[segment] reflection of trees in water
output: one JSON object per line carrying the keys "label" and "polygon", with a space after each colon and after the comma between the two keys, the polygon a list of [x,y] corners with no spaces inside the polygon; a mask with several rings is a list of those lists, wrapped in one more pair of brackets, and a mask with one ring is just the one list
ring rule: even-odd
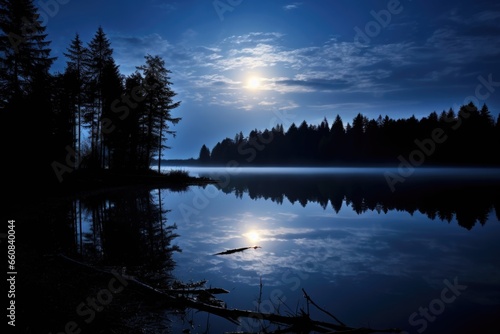
{"label": "reflection of trees in water", "polygon": [[155,285],[166,282],[175,266],[172,256],[174,251],[181,251],[177,245],[172,245],[172,241],[178,236],[175,232],[176,225],[168,225],[166,216],[169,211],[162,208],[160,190],[153,192],[145,189],[132,192],[115,192],[74,200],[71,212],[73,235],[72,253],[76,256],[82,258],[84,262],[104,267],[112,267],[122,269],[128,274]]}
{"label": "reflection of trees in water", "polygon": [[428,177],[412,176],[403,183],[399,184],[395,192],[391,192],[383,175],[376,176],[360,175],[243,175],[231,176],[229,185],[220,189],[226,193],[233,193],[240,199],[245,192],[253,199],[265,198],[280,204],[286,199],[292,203],[299,203],[304,206],[309,202],[319,203],[325,210],[330,204],[337,214],[344,204],[349,205],[356,213],[360,214],[369,210],[386,213],[393,210],[405,211],[411,214],[420,212],[426,215],[431,219],[438,219],[449,222],[455,217],[460,226],[470,229],[478,222],[485,225],[492,208],[495,208],[497,219],[500,220],[500,184],[498,180],[475,180]]}
{"label": "reflection of trees in water", "polygon": [[[25,224],[19,224],[19,231],[24,236],[23,259],[20,269],[24,274],[20,284],[18,300],[24,306],[20,330],[27,333],[60,333],[69,321],[75,321],[82,333],[155,333],[172,332],[172,327],[184,310],[150,300],[149,295],[129,284],[121,292],[110,288],[114,270],[126,278],[132,277],[155,288],[166,287],[173,284],[174,252],[181,250],[175,245],[176,227],[167,220],[168,210],[162,206],[159,190],[128,189],[124,191],[104,191],[65,199],[48,197],[34,206],[38,211],[31,210]],[[87,306],[96,311],[94,319],[90,320]],[[32,302],[34,297],[44,301],[43,306]],[[121,288],[120,282],[114,280],[113,287]],[[96,308],[89,303],[91,299],[96,301]],[[82,313],[77,311],[81,305],[85,306]],[[70,257],[70,261],[58,254]],[[109,291],[106,296],[102,291]]]}

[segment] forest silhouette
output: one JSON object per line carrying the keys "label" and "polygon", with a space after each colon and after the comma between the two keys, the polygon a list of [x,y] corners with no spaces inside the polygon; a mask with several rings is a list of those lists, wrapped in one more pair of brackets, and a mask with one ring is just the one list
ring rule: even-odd
{"label": "forest silhouette", "polygon": [[326,118],[318,125],[308,124],[305,120],[298,126],[294,123],[285,131],[282,124],[263,131],[255,129],[245,137],[241,131],[233,139],[226,138],[215,145],[210,151],[206,145],[201,147],[198,162],[203,164],[224,165],[230,162],[236,162],[240,165],[296,166],[311,165],[326,165],[333,166],[386,165],[393,166],[403,163],[416,167],[424,164],[454,166],[461,165],[478,166],[499,164],[498,154],[500,147],[500,117],[495,120],[486,104],[479,108],[471,102],[463,106],[456,112],[451,108],[440,113],[434,112],[418,120],[414,115],[408,118],[393,119],[388,116],[369,119],[360,113],[349,123],[345,124],[338,114],[331,126]]}
{"label": "forest silhouette", "polygon": [[170,127],[179,122],[180,118],[173,117],[170,112],[179,106],[180,102],[173,101],[176,94],[172,89],[168,70],[163,59],[159,56],[145,55],[144,65],[138,64],[136,72],[126,77],[120,73],[119,66],[114,59],[110,41],[100,26],[86,45],[77,33],[64,52],[66,65],[63,73],[52,74],[50,70],[56,58],[51,56],[50,42],[41,18],[32,0],[20,1],[1,1],[0,6],[0,84],[0,103],[2,131],[8,139],[5,152],[11,160],[7,165],[7,174],[20,176],[16,181],[31,185],[58,185],[76,170],[149,171],[154,157],[162,158],[168,136],[176,134]]}

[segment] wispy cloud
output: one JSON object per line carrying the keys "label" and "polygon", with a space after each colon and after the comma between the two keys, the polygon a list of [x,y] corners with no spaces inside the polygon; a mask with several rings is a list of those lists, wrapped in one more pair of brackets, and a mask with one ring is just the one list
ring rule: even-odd
{"label": "wispy cloud", "polygon": [[170,13],[176,10],[177,10],[177,3],[173,2],[174,3],[166,3],[163,2],[154,4],[153,3],[153,7],[157,9],[161,10],[167,13]]}
{"label": "wispy cloud", "polygon": [[499,23],[497,21],[500,17],[500,11],[496,10],[491,10],[481,11],[476,13],[472,15],[466,14],[461,14],[457,8],[454,8],[442,15],[441,20],[446,21],[452,21],[457,24],[462,25],[476,25],[491,24],[495,25]]}
{"label": "wispy cloud", "polygon": [[345,110],[360,110],[372,108],[373,106],[372,104],[357,102],[353,102],[351,103],[338,103],[322,104],[308,105],[308,108],[310,108],[318,110],[338,110],[336,109]]}
{"label": "wispy cloud", "polygon": [[246,43],[254,43],[252,44],[260,43],[264,43],[273,42],[286,35],[278,32],[252,32],[247,34],[241,35],[235,35],[225,38],[222,42],[222,44],[227,43],[235,45]]}
{"label": "wispy cloud", "polygon": [[500,18],[500,11],[483,11],[476,14],[471,18],[472,22],[478,22],[482,23],[486,22],[493,23]]}
{"label": "wispy cloud", "polygon": [[110,38],[115,55],[115,60],[120,66],[121,72],[130,73],[135,71],[135,67],[144,64],[144,56],[148,54],[157,55],[161,55],[170,54],[173,49],[171,44],[159,34],[156,33],[144,36],[140,36],[111,35]]}
{"label": "wispy cloud", "polygon": [[283,9],[286,11],[297,9],[304,3],[301,2],[296,2],[283,6]]}
{"label": "wispy cloud", "polygon": [[[440,18],[457,23],[453,25],[442,25],[418,41],[400,41],[388,43],[374,43],[361,47],[352,40],[341,40],[337,37],[325,40],[322,44],[295,46],[290,46],[291,37],[276,31],[257,31],[239,35],[234,35],[203,45],[196,45],[197,31],[190,29],[185,31],[181,42],[173,44],[158,34],[143,36],[111,36],[117,60],[123,72],[131,72],[142,63],[144,55],[148,53],[162,55],[169,63],[169,68],[175,72],[176,85],[193,101],[242,110],[265,109],[292,109],[298,107],[298,99],[271,94],[276,93],[281,95],[307,93],[323,94],[340,93],[378,97],[406,90],[410,91],[427,83],[439,84],[445,79],[449,90],[463,81],[457,79],[477,76],[479,64],[486,62],[492,63],[500,53],[500,43],[491,43],[491,30],[498,26],[495,19],[500,16],[499,11],[482,11],[465,20],[457,11],[450,13],[451,18]],[[259,86],[254,92],[266,93],[258,98],[247,89],[250,73],[257,73],[260,81]],[[285,6],[294,9],[302,3],[295,2]],[[334,107],[331,101],[314,109],[324,109],[326,105]],[[485,35],[481,33],[487,26],[490,32]],[[337,101],[339,105],[348,101]]]}
{"label": "wispy cloud", "polygon": [[239,81],[236,81],[225,76],[220,74],[209,74],[205,75],[198,76],[193,82],[194,87],[224,87],[228,89],[232,89],[239,88],[243,84]]}

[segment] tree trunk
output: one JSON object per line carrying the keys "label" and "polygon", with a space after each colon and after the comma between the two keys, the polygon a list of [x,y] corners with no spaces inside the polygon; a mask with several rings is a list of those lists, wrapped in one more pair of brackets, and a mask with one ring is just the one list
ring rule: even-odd
{"label": "tree trunk", "polygon": [[159,141],[159,145],[158,164],[158,173],[160,173],[161,169],[162,150],[163,132],[163,125],[164,127],[163,120],[163,113],[160,118],[160,130]]}

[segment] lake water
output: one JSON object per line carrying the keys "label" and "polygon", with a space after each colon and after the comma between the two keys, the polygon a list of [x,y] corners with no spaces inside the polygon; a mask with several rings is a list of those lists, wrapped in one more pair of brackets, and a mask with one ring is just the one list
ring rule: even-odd
{"label": "lake water", "polygon": [[[319,305],[350,326],[380,328],[398,327],[410,333],[500,333],[500,171],[492,169],[422,169],[402,177],[397,169],[249,168],[204,168],[182,167],[191,174],[218,178],[221,184],[190,188],[182,193],[163,189],[139,189],[76,200],[73,204],[75,222],[71,249],[93,263],[126,267],[136,276],[149,282],[174,279],[185,282],[206,280],[208,286],[227,289],[231,293],[218,296],[229,308],[296,314],[308,308],[302,289]],[[192,333],[218,333],[232,331],[257,332],[263,324],[245,320],[238,326],[213,315],[191,312],[183,320],[175,319],[168,323],[174,333],[190,327]],[[332,322],[331,318],[310,305],[311,318]],[[252,246],[262,247],[226,255],[213,255],[224,250]]]}

